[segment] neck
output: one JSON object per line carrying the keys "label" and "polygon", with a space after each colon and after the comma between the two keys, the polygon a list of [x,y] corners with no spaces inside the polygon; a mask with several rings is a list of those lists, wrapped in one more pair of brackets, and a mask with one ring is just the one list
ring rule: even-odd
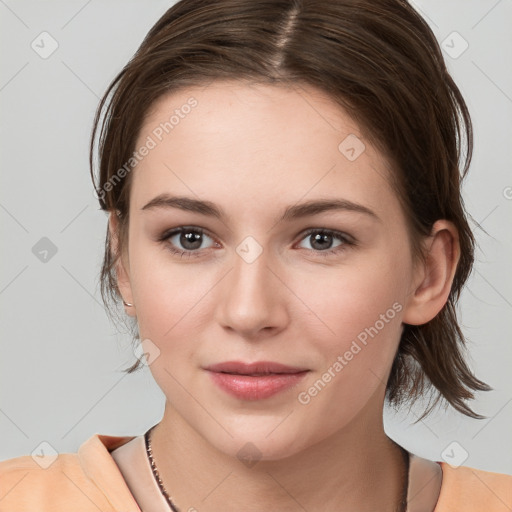
{"label": "neck", "polygon": [[401,449],[384,433],[381,409],[378,415],[361,414],[348,425],[328,438],[292,456],[277,460],[260,460],[255,465],[243,464],[240,460],[215,449],[189,425],[167,401],[163,419],[152,431],[153,456],[165,488],[180,511],[197,510],[204,512],[219,512],[228,509],[251,512],[265,510],[324,512],[372,511],[399,512],[406,479],[406,465]]}

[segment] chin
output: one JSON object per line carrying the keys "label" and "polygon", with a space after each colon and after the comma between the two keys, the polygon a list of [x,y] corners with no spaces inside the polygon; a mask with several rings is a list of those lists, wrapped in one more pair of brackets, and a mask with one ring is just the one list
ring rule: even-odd
{"label": "chin", "polygon": [[295,455],[316,442],[304,435],[304,428],[300,428],[299,424],[292,425],[291,422],[286,425],[290,418],[282,422],[283,418],[269,420],[268,418],[257,418],[261,421],[254,422],[241,420],[234,423],[230,422],[224,425],[233,437],[226,434],[221,437],[215,436],[212,430],[201,433],[208,443],[229,457],[237,458],[248,467],[251,467],[260,461],[276,461]]}

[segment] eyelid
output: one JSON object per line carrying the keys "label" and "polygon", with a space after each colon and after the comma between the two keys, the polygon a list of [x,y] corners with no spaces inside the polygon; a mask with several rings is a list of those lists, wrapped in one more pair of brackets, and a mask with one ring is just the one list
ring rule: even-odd
{"label": "eyelid", "polygon": [[310,228],[301,233],[298,244],[313,234],[326,234],[340,241],[340,244],[332,248],[322,250],[318,250],[303,248],[299,248],[313,254],[315,258],[321,258],[326,259],[339,257],[347,251],[357,246],[357,243],[354,237],[344,232],[333,229],[325,228]]}
{"label": "eyelid", "polygon": [[316,233],[322,233],[331,235],[335,237],[343,239],[347,243],[356,244],[356,239],[352,236],[345,232],[334,229],[319,227],[321,228],[309,228],[304,231],[300,233],[300,241],[309,235]]}
{"label": "eyelid", "polygon": [[[162,235],[158,236],[158,240],[161,241],[165,240],[174,235],[187,230],[196,231],[202,234],[205,234],[214,240],[218,242],[217,238],[205,228],[191,225],[183,225],[168,229],[162,233]],[[348,241],[355,243],[355,238],[347,233],[339,230],[321,227],[314,227],[303,230],[299,235],[301,240],[309,234],[320,232],[342,237]]]}
{"label": "eyelid", "polygon": [[[206,229],[198,226],[186,225],[178,226],[174,228],[169,229],[165,231],[156,239],[160,242],[165,242],[171,237],[181,233],[189,231],[193,231],[198,233],[202,235],[206,235],[217,243],[219,243],[216,237],[212,234]],[[197,251],[189,251],[192,252],[199,252]]]}

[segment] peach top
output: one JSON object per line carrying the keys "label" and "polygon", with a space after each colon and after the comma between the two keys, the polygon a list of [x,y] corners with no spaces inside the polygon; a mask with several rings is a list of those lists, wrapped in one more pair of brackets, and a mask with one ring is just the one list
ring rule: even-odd
{"label": "peach top", "polygon": [[[77,453],[58,454],[56,458],[25,455],[0,462],[0,512],[166,512],[171,510],[155,482],[145,451],[144,436],[115,436],[95,434],[81,445]],[[455,468],[444,462],[434,463],[411,454],[410,477],[415,467],[423,466],[430,470],[435,467],[440,468],[440,492],[434,508],[416,508],[411,505],[420,503],[414,498],[407,511],[436,512],[510,512],[512,508],[512,476],[463,466]],[[430,487],[437,481],[434,470]]]}

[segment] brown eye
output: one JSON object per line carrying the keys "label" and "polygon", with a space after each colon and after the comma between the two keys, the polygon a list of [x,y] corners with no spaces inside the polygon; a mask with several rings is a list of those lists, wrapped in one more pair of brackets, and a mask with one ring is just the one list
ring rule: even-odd
{"label": "brown eye", "polygon": [[194,257],[200,255],[200,253],[203,249],[207,249],[210,247],[201,247],[205,241],[205,237],[212,239],[200,228],[184,226],[165,232],[159,240],[165,244],[166,248],[174,254],[178,254],[182,256]]}
{"label": "brown eye", "polygon": [[[324,256],[331,254],[340,252],[346,249],[348,246],[355,245],[353,239],[344,233],[326,229],[309,229],[303,236],[302,240],[308,240],[312,251],[316,252]],[[332,247],[336,240],[340,242]]]}

